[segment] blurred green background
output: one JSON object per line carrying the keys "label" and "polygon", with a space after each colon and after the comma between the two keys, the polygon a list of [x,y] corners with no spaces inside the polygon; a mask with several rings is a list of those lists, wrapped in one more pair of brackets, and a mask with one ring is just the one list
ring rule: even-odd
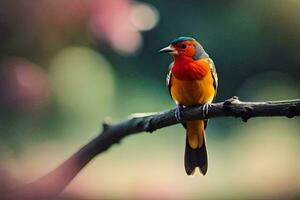
{"label": "blurred green background", "polygon": [[[130,113],[163,111],[175,107],[165,86],[165,76],[172,57],[158,54],[158,50],[180,35],[192,36],[200,42],[214,61],[219,75],[219,89],[216,101],[222,101],[234,95],[245,101],[260,101],[299,98],[300,94],[300,19],[300,0],[255,0],[183,1],[85,0],[28,0],[24,1],[10,0],[0,0],[0,166],[24,182],[31,181],[52,169],[100,132],[102,120],[109,116],[113,121],[124,120]],[[187,177],[183,165],[185,137],[184,129],[180,125],[159,130],[152,134],[140,134],[126,138],[123,142],[98,157],[83,170],[67,188],[64,193],[84,198],[159,199],[165,198],[172,199],[249,199],[296,198],[300,196],[300,129],[299,119],[275,118],[252,119],[247,123],[242,123],[239,119],[219,118],[210,121],[207,131],[207,139],[209,155],[209,170],[205,177],[198,175]]]}

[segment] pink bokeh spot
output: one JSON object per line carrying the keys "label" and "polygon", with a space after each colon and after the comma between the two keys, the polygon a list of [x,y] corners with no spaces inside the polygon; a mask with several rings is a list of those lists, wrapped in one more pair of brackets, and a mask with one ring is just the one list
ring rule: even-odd
{"label": "pink bokeh spot", "polygon": [[132,5],[132,1],[128,0],[115,0],[113,1],[94,1],[94,5],[93,7],[89,25],[90,30],[92,34],[96,40],[106,40],[117,52],[126,54],[130,54],[135,52],[140,46],[142,41],[141,36],[136,27],[131,23],[130,18],[130,10]]}
{"label": "pink bokeh spot", "polygon": [[2,74],[3,78],[1,81],[1,95],[2,101],[5,105],[4,106],[15,111],[26,111],[30,112],[43,107],[49,103],[50,93],[50,86],[48,80],[47,74],[43,69],[27,60],[23,58],[13,57],[6,60],[1,64],[2,70]]}

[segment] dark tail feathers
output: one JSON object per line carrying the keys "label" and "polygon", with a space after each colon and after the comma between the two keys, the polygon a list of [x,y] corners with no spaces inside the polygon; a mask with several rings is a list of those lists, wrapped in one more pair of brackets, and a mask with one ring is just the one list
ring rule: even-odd
{"label": "dark tail feathers", "polygon": [[188,142],[188,139],[186,139],[185,156],[184,160],[185,164],[185,169],[187,174],[189,175],[193,174],[196,167],[198,167],[200,168],[200,172],[204,175],[206,174],[208,166],[207,155],[206,144],[205,140],[205,136],[203,134],[203,143],[201,147],[195,149],[191,148]]}

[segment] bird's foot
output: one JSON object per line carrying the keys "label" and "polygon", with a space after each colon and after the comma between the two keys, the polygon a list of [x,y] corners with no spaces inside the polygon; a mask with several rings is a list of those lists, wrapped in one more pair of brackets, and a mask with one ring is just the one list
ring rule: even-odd
{"label": "bird's foot", "polygon": [[180,121],[182,117],[181,115],[181,111],[183,107],[182,105],[177,105],[175,112],[175,117],[177,121]]}
{"label": "bird's foot", "polygon": [[209,109],[211,106],[211,104],[209,103],[205,103],[202,107],[202,113],[203,117],[207,118],[205,117],[207,117],[209,113]]}

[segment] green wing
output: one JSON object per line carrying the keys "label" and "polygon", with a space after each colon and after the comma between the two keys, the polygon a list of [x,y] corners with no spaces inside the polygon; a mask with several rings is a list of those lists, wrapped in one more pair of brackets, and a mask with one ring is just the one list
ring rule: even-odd
{"label": "green wing", "polygon": [[216,70],[214,63],[212,59],[209,59],[210,64],[211,72],[213,79],[214,80],[213,85],[215,89],[215,97],[217,93],[218,83],[218,78]]}
{"label": "green wing", "polygon": [[167,75],[166,80],[166,84],[168,87],[169,93],[172,99],[171,92],[171,85],[172,73],[172,69],[174,62],[172,62],[169,66],[168,74]]}

